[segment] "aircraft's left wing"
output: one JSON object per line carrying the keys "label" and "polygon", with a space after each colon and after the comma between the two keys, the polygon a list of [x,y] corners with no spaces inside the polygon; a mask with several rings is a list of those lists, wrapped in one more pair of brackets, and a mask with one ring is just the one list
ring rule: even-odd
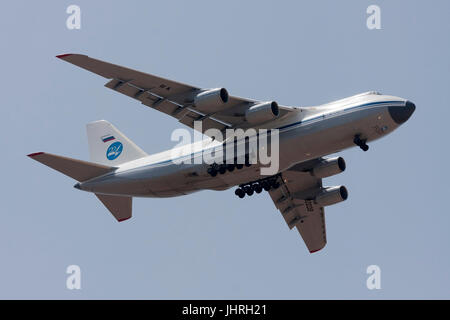
{"label": "aircraft's left wing", "polygon": [[313,176],[305,169],[310,167],[319,160],[313,160],[307,163],[300,164],[282,173],[278,181],[281,184],[279,188],[269,191],[271,197],[275,205],[282,215],[290,229],[296,227],[303,239],[308,249],[312,253],[318,251],[327,244],[324,208],[316,204],[312,198],[322,187],[322,180]]}
{"label": "aircraft's left wing", "polygon": [[[202,133],[208,129],[213,128],[223,131],[228,128],[241,128],[254,127],[270,129],[274,128],[273,121],[266,121],[262,126],[248,123],[245,118],[246,111],[251,107],[262,102],[248,99],[230,96],[224,88],[212,89],[204,89],[174,81],[99,60],[80,54],[64,54],[57,57],[101,76],[110,80],[104,85],[108,88],[137,100],[145,105],[174,117],[180,122],[193,128],[195,121],[202,121]],[[219,93],[217,98],[226,97],[226,103],[216,105],[210,95],[201,101],[205,103],[197,103],[199,95],[203,94],[203,98],[211,92]],[[280,119],[296,109],[289,107],[278,106],[279,113],[276,118]]]}

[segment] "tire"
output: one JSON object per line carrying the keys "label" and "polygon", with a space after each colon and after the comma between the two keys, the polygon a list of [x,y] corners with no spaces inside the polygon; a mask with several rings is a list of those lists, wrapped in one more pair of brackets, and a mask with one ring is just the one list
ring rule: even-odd
{"label": "tire", "polygon": [[262,186],[265,191],[269,191],[271,187],[269,183],[265,181],[262,183]]}
{"label": "tire", "polygon": [[252,187],[251,186],[248,186],[244,187],[244,189],[245,193],[249,196],[253,195],[254,191]]}
{"label": "tire", "polygon": [[241,197],[241,199],[245,197],[245,192],[240,188],[239,188],[235,190],[235,195],[237,195],[240,199]]}

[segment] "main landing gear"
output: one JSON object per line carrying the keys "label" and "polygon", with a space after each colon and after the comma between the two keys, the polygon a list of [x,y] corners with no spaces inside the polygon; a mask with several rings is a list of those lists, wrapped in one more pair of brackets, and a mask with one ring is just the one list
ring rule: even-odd
{"label": "main landing gear", "polygon": [[[263,190],[268,191],[281,187],[278,181],[279,174],[271,177],[239,185],[239,188],[235,190],[235,194],[240,198],[244,198],[246,195],[250,196],[255,193],[260,194]],[[245,167],[250,167],[251,165],[248,155],[246,154],[244,164],[237,163],[236,158],[234,163],[228,164],[218,164],[214,163],[207,169],[207,173],[211,176],[214,177],[220,174],[224,174],[228,171],[229,173],[235,170],[239,170]]]}
{"label": "main landing gear", "polygon": [[369,149],[369,147],[366,142],[367,142],[367,139],[361,139],[359,134],[357,135],[355,135],[353,142],[358,146],[364,151],[368,151]]}
{"label": "main landing gear", "polygon": [[244,164],[240,163],[237,163],[237,160],[235,159],[234,163],[228,164],[220,164],[220,165],[215,163],[212,165],[207,169],[207,173],[213,177],[217,176],[218,172],[220,174],[225,174],[227,171],[230,172],[234,171],[235,169],[239,170],[243,168],[245,165],[245,167],[249,167],[252,165],[251,164],[247,155],[245,158]]}
{"label": "main landing gear", "polygon": [[262,190],[269,191],[272,189],[276,189],[280,187],[280,183],[277,180],[278,176],[274,176],[276,177],[271,177],[252,182],[245,184],[240,185],[238,189],[235,190],[235,194],[240,198],[244,198],[246,194],[247,195],[250,196],[254,194],[255,192],[258,194],[262,192]]}

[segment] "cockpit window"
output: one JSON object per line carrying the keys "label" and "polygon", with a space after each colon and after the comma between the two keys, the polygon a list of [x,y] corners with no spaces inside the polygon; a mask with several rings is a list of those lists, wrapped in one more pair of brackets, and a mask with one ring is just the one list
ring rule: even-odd
{"label": "cockpit window", "polygon": [[336,103],[342,103],[350,101],[350,102],[354,100],[354,98],[370,95],[383,95],[379,92],[375,91],[374,91],[363,92],[365,93],[356,94],[356,95],[330,102],[322,105],[323,106]]}
{"label": "cockpit window", "polygon": [[373,95],[381,95],[381,93],[376,91],[370,91],[356,95],[357,96]]}

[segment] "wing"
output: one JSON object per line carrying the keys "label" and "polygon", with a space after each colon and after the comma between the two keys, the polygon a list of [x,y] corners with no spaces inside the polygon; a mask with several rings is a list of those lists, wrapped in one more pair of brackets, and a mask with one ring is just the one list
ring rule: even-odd
{"label": "wing", "polygon": [[[145,105],[174,117],[180,122],[194,129],[194,121],[202,121],[202,133],[211,128],[223,131],[228,128],[242,128],[255,127],[247,122],[245,118],[245,112],[252,106],[262,102],[249,99],[229,96],[223,108],[218,108],[213,105],[200,106],[193,103],[199,94],[207,92],[208,90],[173,81],[106,62],[78,54],[64,54],[57,57],[101,76],[110,80],[104,86],[139,101]],[[279,106],[279,113],[277,120],[282,119],[296,108]],[[275,127],[272,121],[256,127],[271,129]]]}
{"label": "wing", "polygon": [[318,159],[301,164],[295,166],[281,174],[280,187],[269,192],[272,199],[275,205],[282,215],[290,229],[296,227],[303,239],[308,249],[312,253],[318,251],[326,245],[326,230],[325,223],[324,208],[318,205],[312,200],[313,196],[322,188],[322,180],[311,175],[305,168],[311,168]]}

